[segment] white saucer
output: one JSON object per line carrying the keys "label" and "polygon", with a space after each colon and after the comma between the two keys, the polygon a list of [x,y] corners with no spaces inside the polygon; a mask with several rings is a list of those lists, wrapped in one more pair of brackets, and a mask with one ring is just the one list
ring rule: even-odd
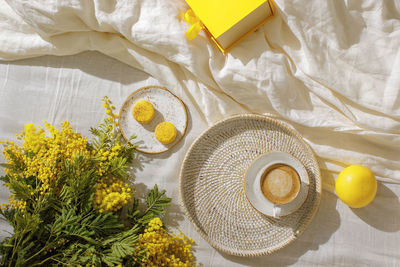
{"label": "white saucer", "polygon": [[[307,198],[309,185],[309,178],[306,170],[300,161],[289,154],[284,152],[271,152],[262,155],[255,159],[249,167],[245,176],[245,191],[247,198],[253,207],[260,212],[265,215],[277,218],[291,214],[301,207]],[[280,164],[285,164],[295,169],[299,176],[301,181],[300,191],[294,200],[289,203],[281,205],[278,205],[271,202],[265,197],[261,191],[260,184],[260,179],[264,171],[269,167],[275,164]]]}

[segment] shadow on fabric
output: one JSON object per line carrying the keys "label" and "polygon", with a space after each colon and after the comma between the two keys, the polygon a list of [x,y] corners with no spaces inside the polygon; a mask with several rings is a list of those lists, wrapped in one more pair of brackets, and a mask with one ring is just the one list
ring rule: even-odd
{"label": "shadow on fabric", "polygon": [[[124,64],[119,61],[99,52],[93,51],[87,51],[74,55],[57,57],[53,55],[34,58],[23,59],[16,61],[12,61],[12,65],[31,66],[39,66],[47,68],[64,69],[62,68],[75,69],[79,69],[85,73],[98,77],[106,81],[108,80],[120,83],[124,85],[128,85],[148,79],[150,75],[142,71]],[[50,59],[46,61],[42,59],[46,57]],[[4,64],[8,63],[8,60],[1,63]],[[99,56],[100,54],[104,56]],[[129,66],[129,68],[125,67]]]}
{"label": "shadow on fabric", "polygon": [[400,220],[400,204],[398,196],[382,183],[378,183],[377,195],[373,201],[368,205],[362,208],[356,209],[352,209],[353,213],[366,223],[378,230],[386,232],[396,232],[400,231],[400,224],[398,223]]}

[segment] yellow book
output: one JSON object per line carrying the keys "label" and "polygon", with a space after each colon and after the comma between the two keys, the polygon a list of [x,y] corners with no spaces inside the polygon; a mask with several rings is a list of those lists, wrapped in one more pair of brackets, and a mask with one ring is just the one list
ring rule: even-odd
{"label": "yellow book", "polygon": [[273,5],[272,1],[266,0],[185,0],[206,31],[224,53],[230,49],[249,34],[254,31],[274,15]]}

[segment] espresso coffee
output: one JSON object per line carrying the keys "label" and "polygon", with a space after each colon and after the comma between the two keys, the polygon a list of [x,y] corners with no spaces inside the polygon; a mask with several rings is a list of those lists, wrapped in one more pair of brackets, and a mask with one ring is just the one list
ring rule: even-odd
{"label": "espresso coffee", "polygon": [[260,181],[261,190],[264,196],[270,201],[275,204],[286,204],[290,202],[295,199],[298,194],[300,190],[300,178],[297,172],[291,167],[287,165],[283,164],[276,164],[266,169],[262,175]]}

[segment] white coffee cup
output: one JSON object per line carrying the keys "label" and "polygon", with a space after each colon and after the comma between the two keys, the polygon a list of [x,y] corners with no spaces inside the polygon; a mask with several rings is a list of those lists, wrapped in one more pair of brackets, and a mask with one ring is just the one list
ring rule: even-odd
{"label": "white coffee cup", "polygon": [[254,208],[263,214],[277,218],[281,216],[285,216],[291,214],[301,207],[308,195],[309,179],[306,169],[300,161],[288,153],[276,151],[264,154],[254,160],[246,172],[245,181],[245,192],[248,200]]}

